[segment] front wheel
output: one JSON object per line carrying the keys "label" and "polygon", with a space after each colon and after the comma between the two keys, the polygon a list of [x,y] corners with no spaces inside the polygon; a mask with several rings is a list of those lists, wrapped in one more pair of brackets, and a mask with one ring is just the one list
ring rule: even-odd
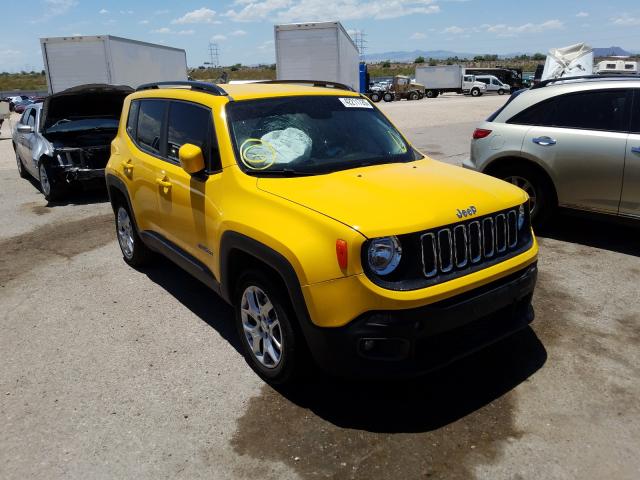
{"label": "front wheel", "polygon": [[370,95],[370,99],[375,103],[379,103],[382,98],[380,94],[378,93],[373,93]]}
{"label": "front wheel", "polygon": [[64,188],[57,179],[52,176],[50,170],[44,162],[40,162],[38,169],[40,186],[42,193],[47,201],[54,201],[62,198],[64,192]]}
{"label": "front wheel", "polygon": [[266,382],[279,385],[290,383],[297,379],[303,368],[303,342],[293,322],[295,321],[284,292],[279,289],[274,281],[258,270],[249,270],[238,280],[234,303],[236,323],[246,361]]}
{"label": "front wheel", "polygon": [[411,92],[409,95],[409,100],[418,100],[419,98],[419,94],[416,92]]}
{"label": "front wheel", "polygon": [[479,97],[481,94],[480,90],[477,88],[473,88],[471,91],[471,96],[474,97]]}
{"label": "front wheel", "polygon": [[432,90],[427,90],[425,94],[427,98],[434,98],[438,95],[437,94],[436,92]]}
{"label": "front wheel", "polygon": [[502,89],[499,89],[498,92],[499,95],[504,95],[505,93],[506,92]]}
{"label": "front wheel", "polygon": [[392,102],[394,99],[394,95],[388,92],[384,94],[383,99],[386,102]]}

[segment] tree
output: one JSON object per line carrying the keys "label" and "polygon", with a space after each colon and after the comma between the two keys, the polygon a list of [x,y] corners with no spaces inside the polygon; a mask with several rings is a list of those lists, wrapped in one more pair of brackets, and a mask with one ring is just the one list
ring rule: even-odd
{"label": "tree", "polygon": [[437,61],[433,58],[430,58],[429,61],[429,66],[435,66],[437,65]]}
{"label": "tree", "polygon": [[414,61],[415,64],[420,64],[425,63],[425,58],[422,56],[418,56]]}
{"label": "tree", "polygon": [[538,61],[545,60],[547,56],[541,53],[535,53],[532,58],[533,60]]}
{"label": "tree", "polygon": [[382,68],[390,68],[391,65],[389,60],[387,60],[382,63]]}

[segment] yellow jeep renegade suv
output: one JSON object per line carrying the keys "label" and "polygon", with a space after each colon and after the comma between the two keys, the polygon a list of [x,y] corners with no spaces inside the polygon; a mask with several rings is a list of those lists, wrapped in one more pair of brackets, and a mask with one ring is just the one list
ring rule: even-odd
{"label": "yellow jeep renegade suv", "polygon": [[293,379],[309,357],[326,370],[342,374],[385,376],[424,372],[487,345],[527,325],[534,318],[530,303],[536,279],[537,244],[530,227],[527,193],[501,180],[435,161],[420,154],[369,100],[343,86],[321,82],[217,85],[194,82],[143,85],[125,99],[119,129],[106,170],[106,180],[115,215],[117,236],[125,261],[136,268],[152,258],[151,251],[163,254],[204,282],[235,308],[237,327],[248,363],[267,381],[279,384]]}

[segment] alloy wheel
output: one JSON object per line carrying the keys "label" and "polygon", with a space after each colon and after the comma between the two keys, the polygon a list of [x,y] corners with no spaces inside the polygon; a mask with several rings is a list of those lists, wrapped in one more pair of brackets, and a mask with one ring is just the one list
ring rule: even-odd
{"label": "alloy wheel", "polygon": [[40,181],[42,190],[44,195],[47,197],[50,195],[51,191],[51,185],[44,164],[40,164],[39,171]]}
{"label": "alloy wheel", "polygon": [[122,253],[128,259],[132,259],[134,252],[134,240],[132,223],[127,210],[123,207],[119,207],[117,213],[117,234],[118,240]]}
{"label": "alloy wheel", "polygon": [[279,365],[282,359],[283,345],[283,338],[282,331],[276,310],[266,293],[257,286],[249,286],[243,292],[240,306],[242,325],[245,337],[254,358],[263,366],[269,369],[274,369]]}
{"label": "alloy wheel", "polygon": [[537,212],[537,194],[536,190],[533,185],[530,181],[523,177],[514,175],[515,176],[507,176],[504,180],[520,188],[526,192],[529,196],[530,206],[530,213],[533,218]]}

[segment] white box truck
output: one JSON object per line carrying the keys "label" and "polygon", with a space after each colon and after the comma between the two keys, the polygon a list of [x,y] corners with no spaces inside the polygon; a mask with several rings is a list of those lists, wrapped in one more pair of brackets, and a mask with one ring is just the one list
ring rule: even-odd
{"label": "white box truck", "polygon": [[484,83],[476,81],[475,76],[465,74],[465,69],[459,65],[439,65],[437,66],[425,66],[416,68],[415,76],[416,82],[425,86],[425,96],[429,98],[436,98],[439,94],[449,92],[469,94],[473,96],[480,96],[487,91]]}
{"label": "white box truck", "polygon": [[108,35],[102,36],[84,36],[41,38],[40,40],[49,93],[55,93],[77,85],[97,83],[101,84],[126,85],[135,88],[142,84],[158,81],[187,80],[186,54],[185,50]]}
{"label": "white box truck", "polygon": [[330,22],[302,23],[276,25],[274,28],[276,55],[277,80],[321,80],[343,84],[359,91],[359,54],[355,44],[340,22]]}

